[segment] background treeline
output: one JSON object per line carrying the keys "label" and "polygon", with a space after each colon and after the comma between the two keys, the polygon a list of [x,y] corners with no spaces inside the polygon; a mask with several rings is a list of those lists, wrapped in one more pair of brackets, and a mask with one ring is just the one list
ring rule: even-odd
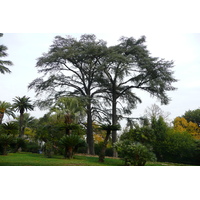
{"label": "background treeline", "polygon": [[[193,113],[200,113],[200,109],[185,112],[183,116],[175,118],[172,123],[166,118],[167,114],[162,111],[158,106],[154,105],[146,109],[143,117],[139,118],[132,123],[127,124],[126,128],[122,130],[115,145],[120,158],[124,159],[126,165],[145,165],[146,161],[173,162],[191,164],[200,164],[200,129],[197,124],[200,120],[196,116],[193,118]],[[47,157],[51,157],[54,155],[60,154],[67,158],[73,158],[74,153],[87,153],[86,131],[87,127],[84,121],[85,115],[84,110],[73,106],[82,104],[77,104],[78,99],[72,98],[62,98],[56,105],[49,110],[49,112],[39,119],[34,118],[27,113],[23,113],[23,122],[20,122],[20,115],[15,117],[15,120],[0,124],[0,153],[5,155],[9,152],[26,151],[24,152],[43,153]],[[112,140],[110,136],[109,129],[110,131],[114,128],[93,123],[95,153],[102,159],[102,148],[104,147],[103,157],[113,155],[112,148],[113,150]],[[12,107],[17,104],[6,104],[11,106],[7,109],[11,114]],[[189,113],[192,121],[185,120]],[[2,113],[2,104],[5,105],[5,102],[0,102]],[[30,99],[26,97],[22,97],[28,99],[31,105]],[[65,104],[65,112],[62,112]],[[115,127],[117,131],[121,127]],[[21,130],[23,130],[23,134],[21,136]],[[14,111],[11,115],[14,116]],[[79,112],[82,110],[82,114]]]}

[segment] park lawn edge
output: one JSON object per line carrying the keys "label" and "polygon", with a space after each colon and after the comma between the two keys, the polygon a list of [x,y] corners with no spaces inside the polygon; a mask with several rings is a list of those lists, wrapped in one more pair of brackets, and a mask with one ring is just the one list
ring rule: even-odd
{"label": "park lawn edge", "polygon": [[[6,156],[0,155],[0,166],[124,166],[124,162],[119,158],[107,157],[105,157],[105,162],[103,163],[98,162],[98,156],[96,155],[80,154],[76,154],[74,155],[74,159],[64,159],[62,155],[55,155],[51,157],[53,158],[47,158],[42,154],[33,153],[27,152],[20,152],[16,153],[10,153]],[[147,162],[145,166],[193,166],[191,165],[183,164],[179,163],[161,162]]]}

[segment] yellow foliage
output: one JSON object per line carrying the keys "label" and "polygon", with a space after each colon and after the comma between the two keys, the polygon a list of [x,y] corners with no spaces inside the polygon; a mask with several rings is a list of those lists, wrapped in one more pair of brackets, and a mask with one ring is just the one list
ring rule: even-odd
{"label": "yellow foliage", "polygon": [[104,136],[103,138],[102,134],[95,134],[93,135],[94,141],[95,143],[99,143],[104,141]]}
{"label": "yellow foliage", "polygon": [[26,126],[24,133],[26,136],[31,138],[35,136],[35,130],[34,132],[31,128],[27,128]]}
{"label": "yellow foliage", "polygon": [[200,139],[200,128],[197,124],[190,121],[189,123],[184,117],[177,117],[176,119],[175,117],[174,124],[174,129],[179,132],[187,132],[191,134],[195,139]]}

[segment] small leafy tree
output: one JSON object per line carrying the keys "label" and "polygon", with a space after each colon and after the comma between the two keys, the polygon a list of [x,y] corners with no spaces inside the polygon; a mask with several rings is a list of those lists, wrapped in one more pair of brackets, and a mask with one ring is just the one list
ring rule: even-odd
{"label": "small leafy tree", "polygon": [[7,152],[8,148],[12,142],[13,142],[14,138],[12,135],[8,135],[3,133],[4,134],[0,134],[0,145],[2,149],[2,153],[3,155],[7,155]]}
{"label": "small leafy tree", "polygon": [[73,129],[77,129],[79,125],[77,124],[81,122],[80,121],[86,114],[82,103],[81,100],[75,97],[62,97],[58,99],[58,100],[52,108],[51,106],[50,113],[56,113],[56,116],[61,119],[62,119],[66,126],[66,134],[69,135]]}
{"label": "small leafy tree", "polygon": [[18,134],[18,124],[14,122],[6,122],[8,123],[3,123],[1,126],[2,132],[3,132],[8,135],[10,135],[17,136]]}
{"label": "small leafy tree", "polygon": [[147,161],[155,161],[156,159],[155,155],[153,154],[151,150],[150,150],[145,146],[138,142],[133,142],[129,140],[124,140],[115,143],[115,146],[120,157],[125,161],[125,165],[143,166],[145,165]]}

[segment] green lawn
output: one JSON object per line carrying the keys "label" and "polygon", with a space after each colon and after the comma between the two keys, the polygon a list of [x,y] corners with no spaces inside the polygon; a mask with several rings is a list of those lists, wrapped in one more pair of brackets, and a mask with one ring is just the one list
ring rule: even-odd
{"label": "green lawn", "polygon": [[[20,153],[10,153],[6,156],[4,156],[0,155],[0,166],[123,166],[124,162],[120,159],[112,158],[105,158],[105,162],[104,163],[100,163],[98,162],[98,158],[97,156],[79,155],[75,155],[74,159],[65,159],[61,156],[53,156],[53,158],[49,158],[43,157],[45,156],[41,154],[29,153],[22,152]],[[189,166],[187,165],[171,163],[151,162],[147,162],[146,166]]]}

